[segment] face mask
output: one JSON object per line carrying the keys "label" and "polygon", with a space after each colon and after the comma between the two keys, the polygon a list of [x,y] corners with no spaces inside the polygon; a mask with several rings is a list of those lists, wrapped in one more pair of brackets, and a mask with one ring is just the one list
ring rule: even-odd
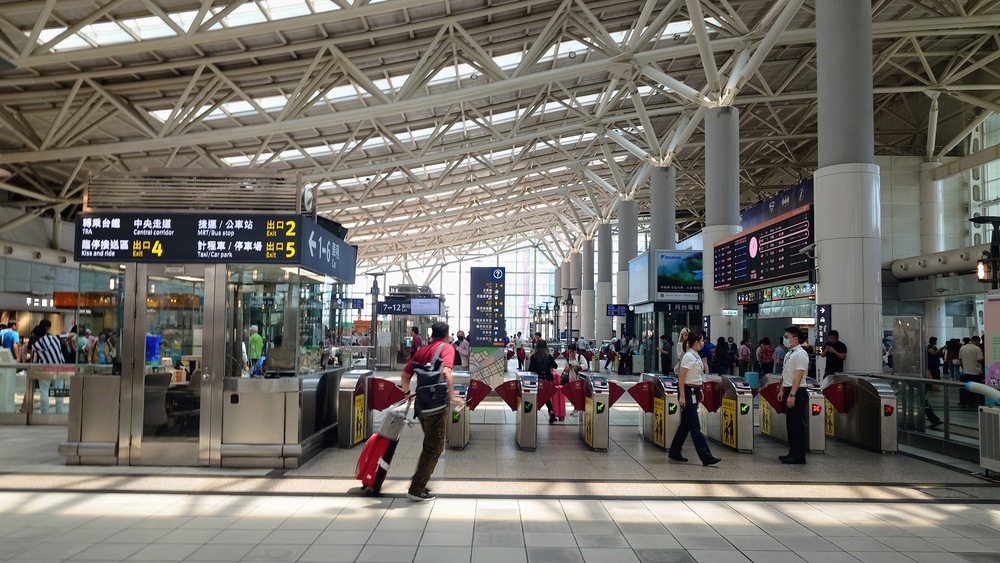
{"label": "face mask", "polygon": [[463,341],[465,337],[463,336],[458,336],[458,340],[461,341]]}
{"label": "face mask", "polygon": [[788,347],[790,346],[790,340],[788,337],[784,337],[782,341],[783,345],[783,346]]}

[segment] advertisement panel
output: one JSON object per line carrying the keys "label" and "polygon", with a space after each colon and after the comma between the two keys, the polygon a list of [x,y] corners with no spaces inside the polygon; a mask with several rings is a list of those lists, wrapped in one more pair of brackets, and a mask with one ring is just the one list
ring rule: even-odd
{"label": "advertisement panel", "polygon": [[703,260],[701,251],[674,251],[658,250],[654,252],[656,268],[656,301],[685,302],[695,302],[700,301],[700,295],[703,288]]}

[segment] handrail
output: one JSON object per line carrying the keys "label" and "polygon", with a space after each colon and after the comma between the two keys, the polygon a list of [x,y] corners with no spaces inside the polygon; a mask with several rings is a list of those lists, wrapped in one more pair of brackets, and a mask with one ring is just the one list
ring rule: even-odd
{"label": "handrail", "polygon": [[966,383],[942,379],[931,379],[919,377],[893,375],[888,374],[884,375],[875,375],[871,376],[889,380],[916,383],[921,383],[927,385],[942,385],[962,388],[966,387]]}

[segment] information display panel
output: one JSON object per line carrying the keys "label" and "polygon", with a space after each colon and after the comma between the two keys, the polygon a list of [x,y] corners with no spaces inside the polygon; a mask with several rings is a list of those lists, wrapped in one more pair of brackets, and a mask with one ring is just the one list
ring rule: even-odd
{"label": "information display panel", "polygon": [[294,214],[127,212],[100,212],[80,215],[77,225],[74,253],[77,262],[241,263],[301,265],[316,272],[331,276],[345,283],[355,283],[356,249],[307,217]]}
{"label": "information display panel", "polygon": [[471,345],[476,347],[503,346],[503,332],[505,328],[505,267],[472,267],[471,271],[470,312],[470,328],[468,336]]}
{"label": "information display panel", "polygon": [[762,283],[807,274],[813,267],[813,259],[802,252],[803,248],[813,243],[814,233],[811,206],[806,205],[764,223],[754,228],[718,242],[714,246],[714,288],[718,290]]}

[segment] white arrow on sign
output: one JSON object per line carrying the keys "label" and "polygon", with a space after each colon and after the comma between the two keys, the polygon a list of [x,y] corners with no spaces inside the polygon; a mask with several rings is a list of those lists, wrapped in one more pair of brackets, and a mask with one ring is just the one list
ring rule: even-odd
{"label": "white arrow on sign", "polygon": [[820,310],[821,313],[825,313],[826,311],[825,307],[821,307]]}
{"label": "white arrow on sign", "polygon": [[315,237],[315,231],[311,231],[309,241],[309,249],[311,257],[315,256],[315,251],[316,246]]}

